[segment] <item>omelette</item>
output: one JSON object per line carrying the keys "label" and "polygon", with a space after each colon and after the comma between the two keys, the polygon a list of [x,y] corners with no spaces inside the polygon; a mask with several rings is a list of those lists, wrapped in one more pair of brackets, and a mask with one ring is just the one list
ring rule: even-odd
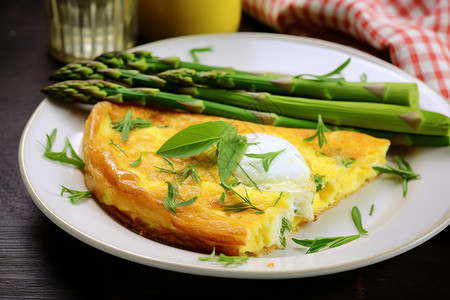
{"label": "omelette", "polygon": [[[145,237],[180,248],[206,253],[216,252],[234,256],[238,255],[259,256],[286,246],[286,238],[303,224],[316,220],[319,215],[329,209],[376,177],[378,173],[371,167],[384,164],[390,141],[351,131],[325,132],[327,142],[320,147],[317,139],[305,140],[315,134],[315,130],[277,127],[167,109],[100,102],[94,106],[85,124],[83,151],[85,162],[85,181],[89,189],[104,209],[121,223]],[[225,182],[219,173],[218,160],[218,143],[188,157],[173,157],[161,155],[160,150],[173,137],[182,135],[188,128],[211,127],[228,122],[247,143],[235,169]],[[127,117],[129,125],[118,127]],[[138,126],[142,120],[146,126]],[[128,126],[134,121],[136,126]]]}

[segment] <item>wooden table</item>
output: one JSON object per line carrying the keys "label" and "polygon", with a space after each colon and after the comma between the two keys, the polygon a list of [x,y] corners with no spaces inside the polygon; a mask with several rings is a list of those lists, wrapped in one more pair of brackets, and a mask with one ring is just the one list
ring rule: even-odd
{"label": "wooden table", "polygon": [[[450,299],[449,285],[450,281],[449,262],[450,244],[448,228],[427,242],[394,258],[366,267],[337,274],[310,278],[282,280],[246,280],[214,278],[172,272],[141,265],[115,257],[91,247],[66,233],[44,216],[32,201],[23,184],[18,165],[18,149],[20,136],[29,117],[44,97],[38,90],[49,83],[46,77],[61,65],[48,56],[46,46],[46,36],[43,10],[40,1],[26,0],[3,0],[0,12],[0,99],[2,107],[0,114],[1,129],[0,134],[0,295],[0,299],[82,299],[86,298],[105,299],[127,299],[157,296],[173,299],[190,295],[197,298],[228,299],[255,299],[293,296],[299,299],[419,299]],[[350,38],[337,34],[331,34],[326,39],[351,45],[386,59],[387,52],[377,51]],[[244,15],[240,31],[256,31],[271,32],[273,31]]]}

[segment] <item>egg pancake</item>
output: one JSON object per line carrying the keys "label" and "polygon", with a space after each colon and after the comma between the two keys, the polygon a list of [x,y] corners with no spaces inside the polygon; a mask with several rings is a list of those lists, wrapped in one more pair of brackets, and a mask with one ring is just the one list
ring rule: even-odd
{"label": "egg pancake", "polygon": [[[94,106],[85,124],[83,151],[85,162],[85,180],[88,188],[99,202],[111,215],[130,228],[142,235],[167,244],[209,254],[214,249],[227,255],[262,255],[274,249],[283,247],[283,239],[300,224],[311,221],[378,175],[372,166],[384,164],[389,141],[354,132],[340,131],[326,133],[327,144],[320,148],[316,139],[309,142],[302,141],[314,134],[315,130],[274,127],[205,115],[189,113],[166,109],[114,104],[102,101]],[[235,185],[234,191],[226,189],[221,185],[217,165],[217,150],[215,146],[200,154],[185,158],[167,158],[155,153],[173,135],[190,125],[219,120],[228,122],[236,127],[239,134],[262,133],[281,138],[293,145],[301,154],[311,171],[311,181],[305,183],[299,196],[312,202],[312,212],[303,214],[297,213],[298,207],[294,207],[293,193],[267,189],[258,190],[255,186],[239,184]],[[111,125],[120,122],[131,109],[133,118],[139,118],[153,122],[150,127],[130,130],[126,141],[122,142],[122,133]],[[226,209],[243,202],[243,194],[256,209],[246,209],[241,211]],[[313,176],[322,183],[319,189],[314,183]],[[169,198],[178,205],[168,207],[167,202]]]}

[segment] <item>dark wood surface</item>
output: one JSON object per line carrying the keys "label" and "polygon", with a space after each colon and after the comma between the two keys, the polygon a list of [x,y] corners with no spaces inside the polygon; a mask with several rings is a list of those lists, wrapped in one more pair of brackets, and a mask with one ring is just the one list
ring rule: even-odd
{"label": "dark wood surface", "polygon": [[[47,76],[61,65],[47,55],[44,15],[40,0],[5,0],[0,9],[0,112],[0,165],[0,299],[130,299],[157,296],[173,299],[189,295],[196,298],[231,299],[255,299],[292,296],[298,299],[410,299],[450,299],[449,285],[450,281],[449,262],[450,244],[448,228],[427,242],[398,256],[370,266],[342,273],[310,278],[282,280],[252,280],[213,278],[167,271],[138,264],[112,256],[87,245],[63,231],[43,215],[32,201],[23,184],[18,167],[18,149],[20,136],[29,117],[44,97],[38,90],[48,84]],[[351,45],[387,60],[387,52],[374,50],[343,35],[335,33],[322,38]],[[240,31],[273,31],[244,15]]]}

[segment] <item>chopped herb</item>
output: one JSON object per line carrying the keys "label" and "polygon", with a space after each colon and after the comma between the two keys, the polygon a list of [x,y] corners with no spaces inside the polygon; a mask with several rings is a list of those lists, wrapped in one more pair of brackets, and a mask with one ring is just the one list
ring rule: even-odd
{"label": "chopped herb", "polygon": [[196,167],[202,164],[203,163],[193,164],[189,163],[188,167],[179,171],[175,171],[155,166],[153,167],[157,168],[160,171],[173,174],[180,174],[179,178],[180,182],[183,182],[190,174],[193,180],[193,181],[197,183],[200,179],[195,169],[195,167]]}
{"label": "chopped herb", "polygon": [[225,199],[226,194],[227,193],[223,192],[220,197],[219,200],[219,204],[223,204]]}
{"label": "chopped herb", "polygon": [[317,193],[325,187],[326,183],[323,179],[325,176],[326,175],[314,174],[314,179],[316,190],[315,188],[315,193]]}
{"label": "chopped herb", "polygon": [[280,192],[280,193],[273,206],[276,206],[280,199],[281,199],[283,192]]}
{"label": "chopped herb", "polygon": [[130,130],[136,129],[139,128],[147,128],[152,126],[152,122],[141,118],[132,119],[132,111],[130,108],[125,114],[122,120],[122,121],[110,123],[115,130],[122,132],[122,142],[125,142],[128,138]]}
{"label": "chopped herb", "polygon": [[252,184],[258,191],[262,193],[262,192],[259,187],[252,179],[248,174],[242,167],[239,163],[238,166],[249,180]]}
{"label": "chopped herb", "polygon": [[135,167],[139,165],[142,159],[142,153],[140,153],[140,156],[133,162],[128,165]]}
{"label": "chopped herb", "polygon": [[292,221],[291,221],[285,217],[282,218],[282,219],[280,231],[280,242],[284,248],[285,246],[286,248],[286,240],[285,233],[288,232],[288,233],[292,231]]}
{"label": "chopped herb", "polygon": [[[56,136],[57,130],[55,128],[50,135],[46,135],[47,139],[47,142],[45,147],[44,156],[45,157],[52,160],[57,161],[64,163],[73,165],[80,168],[80,169],[84,169],[85,165],[84,161],[78,156],[68,139],[66,138],[64,147],[62,151],[58,152],[52,152],[52,147]],[[67,156],[67,150],[69,150],[71,157]]]}
{"label": "chopped herb", "polygon": [[168,194],[163,204],[165,208],[175,213],[176,213],[176,209],[174,208],[181,206],[185,206],[193,204],[197,199],[199,197],[194,197],[186,201],[176,203],[175,200],[177,197],[183,200],[179,193],[178,193],[176,185],[175,187],[169,182],[165,182],[168,186]]}
{"label": "chopped herb", "polygon": [[243,201],[236,204],[228,205],[224,205],[224,211],[235,212],[241,212],[250,209],[252,209],[256,211],[255,213],[264,213],[264,210],[261,209],[257,207],[252,204],[248,194],[247,189],[244,188],[246,195],[245,197],[241,195],[230,186],[222,183],[223,186],[228,189],[232,191],[243,200]]}
{"label": "chopped herb", "polygon": [[306,252],[307,254],[317,252],[323,249],[330,248],[334,248],[345,244],[357,239],[368,232],[363,228],[362,224],[361,215],[359,210],[355,205],[352,209],[352,219],[359,233],[359,234],[345,236],[331,237],[318,237],[312,240],[310,239],[305,239],[301,240],[293,238],[291,239],[297,244],[309,248]]}
{"label": "chopped herb", "polygon": [[128,154],[126,153],[124,149],[123,149],[112,140],[114,139],[110,139],[110,141],[109,145],[111,145],[115,147],[120,151],[127,157],[128,157]]}
{"label": "chopped herb", "polygon": [[339,163],[340,164],[347,168],[355,162],[355,159],[353,158],[348,158],[338,157],[337,159]]}
{"label": "chopped herb", "polygon": [[81,199],[88,197],[92,195],[90,191],[79,191],[67,188],[67,187],[61,185],[61,196],[65,195],[64,194],[64,193],[68,193],[71,195],[67,197],[69,198],[71,203],[74,204],[75,204]]}
{"label": "chopped herb", "polygon": [[262,161],[263,167],[266,173],[267,171],[268,173],[269,167],[270,165],[276,156],[277,156],[281,153],[287,149],[283,149],[279,151],[269,152],[262,154],[245,154],[246,157],[261,159]]}
{"label": "chopped herb", "polygon": [[316,133],[312,136],[308,138],[303,139],[304,142],[309,142],[313,140],[317,137],[318,139],[319,147],[322,148],[324,143],[327,144],[327,141],[324,132],[327,131],[327,132],[331,131],[331,130],[327,128],[324,124],[322,120],[321,114],[318,115],[318,120],[317,124]]}
{"label": "chopped herb", "polygon": [[207,261],[214,262],[223,263],[225,267],[227,267],[231,265],[240,265],[247,262],[249,258],[246,256],[228,256],[222,253],[220,253],[217,257],[215,254],[215,249],[214,247],[212,252],[209,256],[197,258],[201,261]]}
{"label": "chopped herb", "polygon": [[370,210],[369,215],[370,217],[373,213],[374,209],[374,204],[372,204]]}
{"label": "chopped herb", "polygon": [[165,156],[163,156],[163,158],[167,164],[169,164],[172,168],[173,169],[174,168],[174,164],[173,163],[170,159]]}
{"label": "chopped herb", "polygon": [[400,176],[402,180],[403,196],[404,197],[406,196],[407,192],[407,184],[409,180],[414,179],[419,179],[420,175],[414,172],[413,171],[409,163],[401,158],[397,155],[395,157],[398,166],[398,170],[390,166],[386,165],[386,167],[372,167],[373,169],[382,173],[391,174],[395,175]]}
{"label": "chopped herb", "polygon": [[215,51],[211,48],[213,47],[206,47],[202,48],[196,48],[192,49],[189,51],[191,56],[192,56],[194,63],[199,63],[199,58],[198,60],[197,53],[200,52],[211,52]]}

